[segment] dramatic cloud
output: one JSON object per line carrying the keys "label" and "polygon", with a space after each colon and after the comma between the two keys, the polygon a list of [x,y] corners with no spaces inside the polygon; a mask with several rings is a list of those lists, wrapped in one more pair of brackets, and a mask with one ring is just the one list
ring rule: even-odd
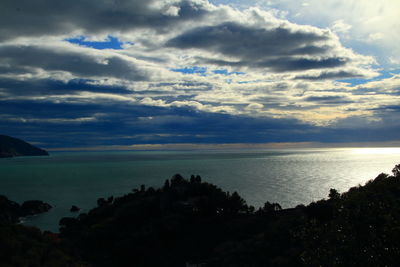
{"label": "dramatic cloud", "polygon": [[213,64],[227,66],[241,67],[245,66],[264,69],[276,72],[295,71],[301,71],[313,69],[329,69],[347,66],[372,63],[372,59],[355,54],[351,51],[342,47],[337,38],[331,31],[305,26],[301,26],[282,22],[275,25],[242,25],[232,22],[212,26],[200,27],[192,29],[168,41],[165,46],[183,49],[200,49],[207,53],[213,52],[219,54],[217,58],[211,58],[199,57],[198,64]]}
{"label": "dramatic cloud", "polygon": [[22,68],[27,72],[39,69],[47,71],[64,71],[78,76],[90,78],[91,77],[113,77],[122,79],[137,80],[145,80],[148,78],[145,72],[139,70],[137,62],[131,58],[125,58],[119,55],[105,54],[89,50],[81,51],[86,49],[69,49],[66,46],[59,49],[61,47],[27,46],[0,46],[0,56],[2,60],[1,64],[5,71],[8,66],[8,72],[11,73],[15,67],[19,73]]}
{"label": "dramatic cloud", "polygon": [[306,55],[320,54],[329,50],[329,47],[324,47],[315,45],[316,42],[326,41],[330,39],[329,32],[318,31],[320,32],[303,31],[293,32],[289,29],[285,28],[276,28],[268,29],[258,28],[231,23],[225,23],[215,26],[196,28],[177,37],[169,41],[167,45],[182,48],[192,48],[213,49],[224,54],[232,56],[239,55],[249,59],[256,60],[260,55],[267,56]]}
{"label": "dramatic cloud", "polygon": [[20,1],[5,0],[0,2],[0,8],[2,15],[0,19],[1,30],[0,31],[0,39],[9,39],[24,36],[39,36],[68,35],[72,33],[93,34],[106,34],[117,31],[128,32],[142,28],[150,28],[159,31],[165,30],[172,25],[190,20],[200,19],[207,14],[212,6],[205,1],[161,1],[151,0],[147,1],[135,0],[107,1],[86,0],[60,1],[41,0],[37,1],[24,0]]}
{"label": "dramatic cloud", "polygon": [[300,75],[295,77],[296,79],[315,80],[328,80],[336,79],[357,78],[361,78],[370,76],[372,74],[364,70],[364,73],[360,73],[360,69],[342,69],[344,70],[332,71],[326,71],[318,72],[314,74]]}
{"label": "dramatic cloud", "polygon": [[[395,132],[400,129],[400,125],[395,118],[399,115],[400,91],[400,77],[395,70],[382,69],[377,57],[347,44],[358,26],[346,17],[334,19],[325,25],[298,24],[288,20],[290,13],[278,9],[289,2],[283,0],[280,6],[273,1],[258,8],[239,1],[236,5],[217,5],[206,0],[118,1],[6,1],[0,1],[0,129],[2,133],[23,137],[30,136],[32,141],[45,143],[46,147],[69,146],[86,146],[176,143],[214,143],[342,141],[355,142],[362,131],[369,133],[364,138],[376,141],[395,140]],[[384,39],[386,35],[371,31],[368,42]],[[309,5],[303,5],[300,11],[304,13],[314,2],[310,1]],[[379,129],[385,129],[380,136]]]}
{"label": "dramatic cloud", "polygon": [[[263,1],[261,5],[265,8],[274,8],[282,13],[285,13],[285,17],[300,24],[306,24],[321,27],[329,27],[339,35],[346,46],[354,47],[360,52],[372,55],[384,65],[399,68],[399,64],[400,48],[397,43],[400,43],[400,36],[397,32],[399,25],[398,15],[400,7],[400,2],[395,0],[368,1],[352,0],[338,0],[330,1],[308,0],[304,1],[288,0],[270,0],[268,1]],[[259,1],[248,0],[245,5],[251,5]]]}

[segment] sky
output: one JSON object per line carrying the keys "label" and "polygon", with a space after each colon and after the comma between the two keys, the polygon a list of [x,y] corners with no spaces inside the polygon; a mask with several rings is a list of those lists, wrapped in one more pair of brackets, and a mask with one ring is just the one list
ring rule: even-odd
{"label": "sky", "polygon": [[298,144],[302,146],[315,143],[337,146],[344,146],[356,143],[373,144],[393,144],[400,141],[400,20],[400,2],[396,0],[369,1],[365,0],[246,0],[159,0],[106,0],[64,1],[36,0],[1,0],[0,5],[0,133],[20,138],[47,149],[89,149],[113,147],[125,148],[172,147],[223,147],[230,144],[248,144],[252,147],[264,144]]}

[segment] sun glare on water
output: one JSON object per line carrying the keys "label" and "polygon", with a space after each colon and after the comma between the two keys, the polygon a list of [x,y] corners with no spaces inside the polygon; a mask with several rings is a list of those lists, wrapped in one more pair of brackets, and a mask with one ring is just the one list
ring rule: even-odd
{"label": "sun glare on water", "polygon": [[389,154],[393,155],[394,154],[399,154],[400,156],[400,147],[386,147],[382,148],[382,147],[380,148],[356,148],[352,149],[352,153],[359,154],[367,154],[365,155],[371,154],[384,155]]}

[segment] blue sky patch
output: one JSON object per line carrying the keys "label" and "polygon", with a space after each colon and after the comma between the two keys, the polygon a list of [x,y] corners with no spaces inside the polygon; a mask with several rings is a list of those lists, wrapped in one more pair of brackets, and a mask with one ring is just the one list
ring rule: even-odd
{"label": "blue sky patch", "polygon": [[[180,72],[184,74],[198,74],[202,76],[206,76],[207,70],[207,68],[205,67],[194,66],[190,67],[180,68],[173,68],[169,70],[176,72]],[[213,72],[211,73],[228,76],[236,74],[237,75],[246,74],[243,72],[230,72],[226,69],[218,69],[210,71]]]}
{"label": "blue sky patch", "polygon": [[342,82],[349,83],[351,87],[353,87],[362,84],[368,83],[374,81],[378,81],[392,77],[395,74],[400,74],[400,69],[396,70],[392,70],[386,71],[388,70],[380,71],[380,75],[371,79],[356,78],[352,79],[346,79],[338,80],[338,82]]}
{"label": "blue sky patch", "polygon": [[[86,37],[84,36],[80,36],[78,37],[65,39],[65,41],[70,42],[70,43],[102,50],[103,49],[112,49],[119,50],[123,49],[122,45],[125,43],[119,41],[119,39],[110,35],[108,35],[105,41],[86,41]],[[134,44],[132,43],[131,43],[129,44]]]}
{"label": "blue sky patch", "polygon": [[180,72],[184,74],[198,74],[204,76],[206,75],[207,69],[206,67],[202,67],[192,66],[194,67],[177,68],[173,68],[169,70],[176,72]]}
{"label": "blue sky patch", "polygon": [[237,75],[246,74],[243,72],[228,72],[228,70],[226,69],[219,69],[211,71],[215,74],[219,74],[227,76],[236,74]]}

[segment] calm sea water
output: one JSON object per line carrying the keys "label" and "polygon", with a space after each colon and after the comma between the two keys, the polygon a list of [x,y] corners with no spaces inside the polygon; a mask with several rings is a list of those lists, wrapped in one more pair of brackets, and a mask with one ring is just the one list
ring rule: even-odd
{"label": "calm sea water", "polygon": [[75,216],[69,212],[71,205],[78,205],[84,213],[96,205],[98,197],[119,196],[127,193],[143,184],[157,187],[163,185],[164,181],[178,172],[187,177],[193,174],[200,174],[204,181],[211,182],[230,192],[237,191],[250,204],[258,207],[267,201],[278,202],[284,207],[292,207],[302,203],[307,204],[312,201],[327,197],[330,188],[335,188],[341,192],[347,191],[350,187],[362,184],[383,172],[390,173],[395,164],[400,164],[400,148],[366,148],[364,149],[317,149],[262,151],[209,151],[125,152],[54,152],[48,157],[23,157],[0,160],[0,194],[20,203],[26,200],[39,199],[49,203],[55,207],[48,213],[28,218],[24,223],[37,226],[44,230],[58,231],[58,220],[65,216]]}

